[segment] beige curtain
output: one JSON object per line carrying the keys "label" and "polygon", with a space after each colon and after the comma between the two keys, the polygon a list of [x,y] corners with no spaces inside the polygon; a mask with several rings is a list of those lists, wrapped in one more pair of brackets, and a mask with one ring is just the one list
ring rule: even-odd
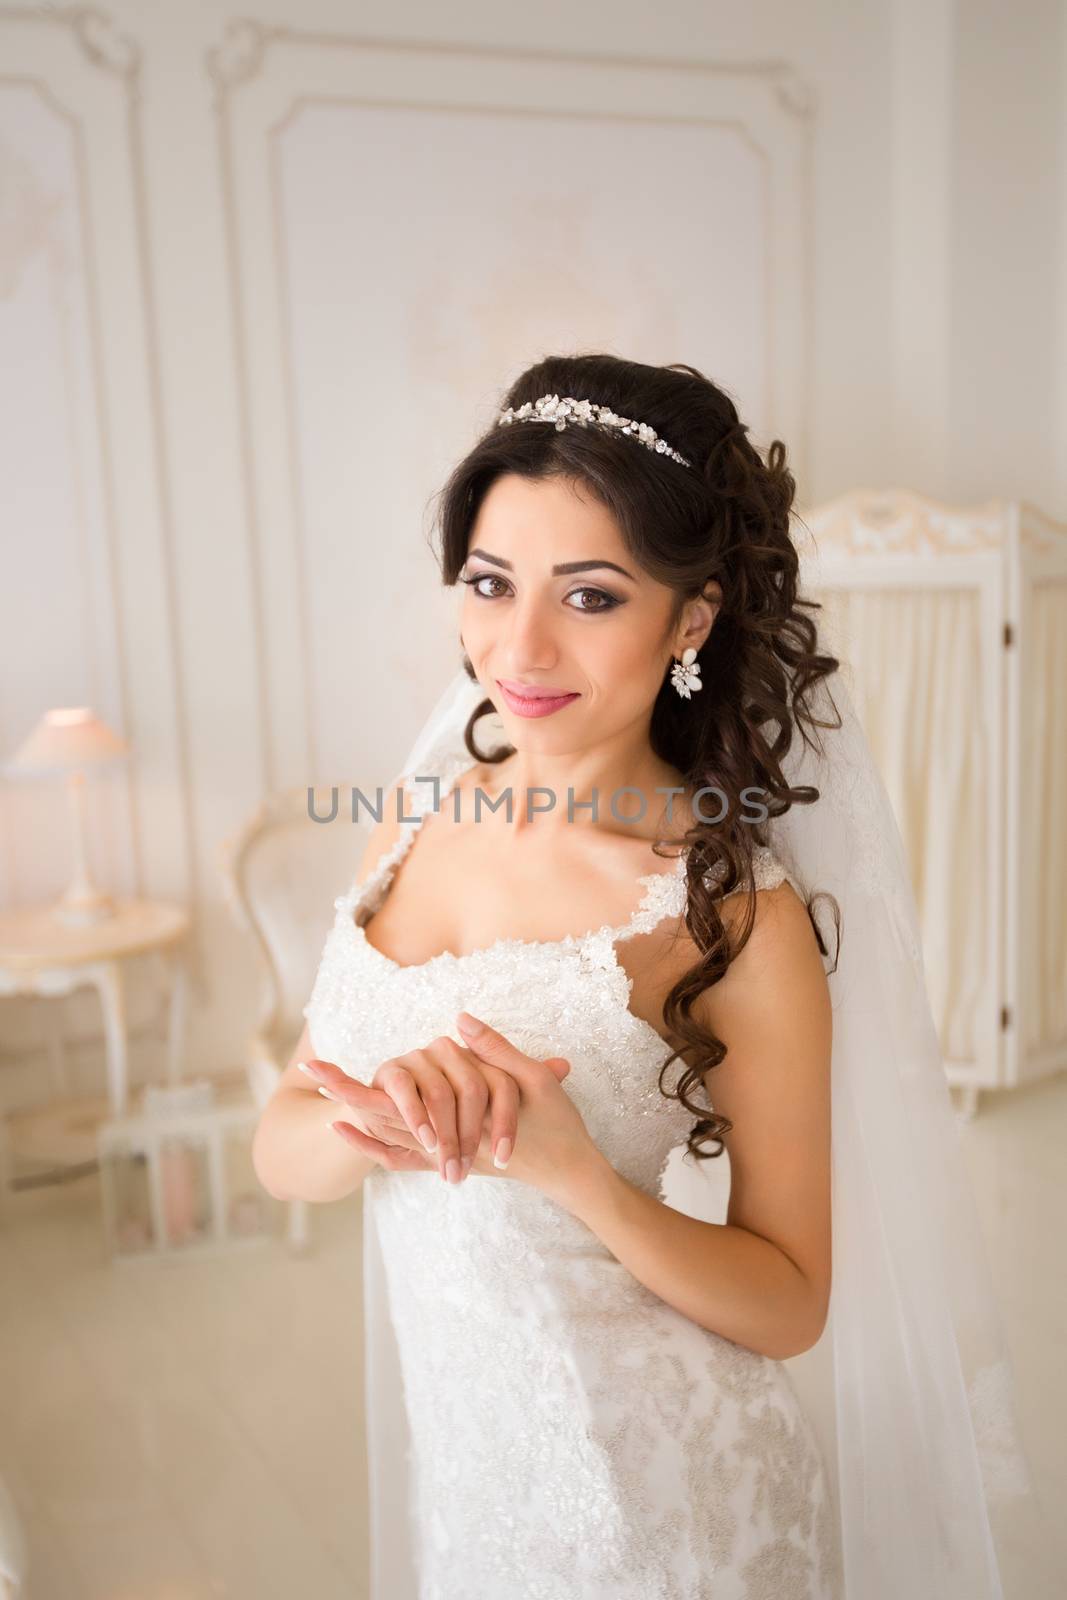
{"label": "beige curtain", "polygon": [[981,691],[978,593],[971,589],[819,590],[824,609],[818,620],[830,650],[842,658],[844,674],[888,790],[909,859],[921,925],[930,1002],[946,1060],[966,1066],[977,1058],[980,1007],[996,977],[986,969],[991,843],[989,835],[987,710]]}

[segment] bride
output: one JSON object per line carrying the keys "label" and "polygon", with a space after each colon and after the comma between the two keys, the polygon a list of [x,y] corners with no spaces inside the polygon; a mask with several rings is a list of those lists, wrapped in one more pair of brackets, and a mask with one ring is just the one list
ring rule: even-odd
{"label": "bride", "polygon": [[[595,355],[546,359],[519,377],[495,423],[449,478],[440,519],[443,581],[462,584],[462,664],[388,793],[355,884],[339,898],[295,1053],[259,1122],[252,1154],[262,1183],[275,1196],[328,1202],[363,1189],[373,1600],[556,1600],[608,1596],[623,1600],[896,1600],[903,1593],[971,1600],[1001,1595],[990,1508],[1027,1487],[1012,1415],[1008,1364],[987,1281],[923,983],[921,952],[899,836],[860,729],[801,595],[790,520],[794,483],[777,440],[764,462],[727,396],[697,371]],[[695,1176],[728,1162],[727,1206],[671,1204],[666,1162],[675,1149]],[[807,1353],[823,1373],[823,1401],[803,1405],[786,1362]],[[502,723],[504,743],[485,748],[483,717]]]}

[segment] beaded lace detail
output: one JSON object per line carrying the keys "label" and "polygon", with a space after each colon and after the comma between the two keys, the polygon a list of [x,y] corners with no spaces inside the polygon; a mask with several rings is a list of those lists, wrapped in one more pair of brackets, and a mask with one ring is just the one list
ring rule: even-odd
{"label": "beaded lace detail", "polygon": [[[829,1487],[817,1444],[783,1365],[704,1329],[648,1290],[572,1215],[526,1183],[474,1175],[455,1187],[430,1174],[377,1171],[364,1182],[382,1246],[412,1442],[411,1475],[420,1600],[461,1600],[473,1594],[540,1600],[773,1600],[831,1600],[838,1594]],[[644,893],[628,922],[549,942],[505,938],[459,956],[446,951],[414,966],[400,966],[370,944],[362,931],[435,799],[429,784],[408,791],[410,824],[365,881],[338,899],[306,1015],[315,1053],[368,1083],[384,1060],[447,1035],[460,1043],[455,1014],[471,1009],[532,1056],[564,1055],[572,1066],[565,1083],[597,1145],[626,1180],[659,1199],[667,1155],[686,1140],[691,1115],[659,1090],[657,1073],[671,1051],[656,1030],[629,1010],[631,981],[615,956],[615,943],[685,913],[685,858],[641,880]],[[771,888],[788,875],[768,849],[757,853],[756,885]],[[442,796],[469,762],[457,762],[442,777]]]}

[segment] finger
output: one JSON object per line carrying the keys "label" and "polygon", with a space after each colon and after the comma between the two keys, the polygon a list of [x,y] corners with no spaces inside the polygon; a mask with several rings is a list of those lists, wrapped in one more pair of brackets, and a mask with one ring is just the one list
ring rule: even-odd
{"label": "finger", "polygon": [[364,1133],[351,1124],[339,1120],[329,1124],[338,1135],[355,1148],[379,1162],[386,1170],[427,1170],[429,1163],[425,1152],[420,1149],[408,1151],[397,1146],[384,1143]]}
{"label": "finger", "polygon": [[380,1078],[382,1087],[391,1097],[401,1115],[404,1125],[421,1145],[430,1153],[436,1152],[438,1141],[427,1107],[423,1102],[417,1083],[411,1072],[403,1063],[403,1057],[385,1062],[376,1076]]}
{"label": "finger", "polygon": [[471,1053],[447,1036],[440,1036],[427,1050],[451,1083],[456,1096],[456,1117],[461,1177],[465,1177],[477,1154],[489,1100],[489,1085],[481,1063],[473,1059]]}
{"label": "finger", "polygon": [[487,1068],[490,1098],[489,1114],[490,1128],[489,1134],[490,1148],[495,1166],[501,1169],[506,1167],[514,1148],[517,1132],[520,1095],[518,1085],[514,1078],[493,1068]]}
{"label": "finger", "polygon": [[488,1024],[466,1012],[460,1012],[457,1019],[457,1027],[469,1049],[478,1057],[507,1072],[518,1080],[520,1088],[532,1087],[536,1079],[535,1070],[539,1065]]}
{"label": "finger", "polygon": [[330,1089],[329,1098],[335,1098],[369,1112],[374,1112],[380,1115],[395,1115],[397,1109],[385,1092],[352,1078],[334,1063],[310,1058],[305,1062],[297,1063],[298,1067],[316,1085]]}
{"label": "finger", "polygon": [[350,1112],[357,1112],[363,1121],[373,1120],[381,1126],[396,1130],[408,1131],[406,1123],[391,1100],[381,1101],[377,1097],[382,1091],[378,1090],[370,1091],[376,1096],[368,1103],[367,1095],[349,1091],[342,1095],[329,1090],[320,1084],[317,1091],[324,1097]]}
{"label": "finger", "polygon": [[471,1051],[478,1057],[508,1073],[516,1079],[523,1092],[535,1090],[544,1080],[544,1070],[547,1065],[558,1082],[570,1069],[566,1062],[566,1072],[561,1070],[564,1058],[552,1057],[548,1063],[537,1060],[521,1051],[502,1034],[483,1021],[461,1011],[457,1018],[457,1027]]}
{"label": "finger", "polygon": [[317,1058],[310,1057],[297,1063],[298,1069],[314,1083],[328,1082],[338,1087],[357,1080],[351,1078],[335,1063]]}
{"label": "finger", "polygon": [[[449,1080],[435,1063],[421,1050],[404,1057],[405,1062],[414,1077],[423,1103],[426,1107],[437,1139],[438,1147],[436,1152],[438,1171],[444,1181],[458,1182],[462,1175],[459,1160],[459,1147],[455,1090]],[[450,1161],[456,1163],[451,1173],[448,1165]]]}
{"label": "finger", "polygon": [[355,1125],[363,1132],[385,1144],[395,1147],[418,1151],[426,1155],[425,1149],[421,1142],[412,1135],[405,1125],[395,1126],[375,1117],[361,1118]]}

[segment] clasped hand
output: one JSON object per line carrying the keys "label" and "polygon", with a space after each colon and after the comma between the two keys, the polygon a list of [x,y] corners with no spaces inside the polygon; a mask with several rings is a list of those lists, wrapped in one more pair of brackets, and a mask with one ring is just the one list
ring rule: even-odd
{"label": "clasped hand", "polygon": [[464,1046],[444,1035],[427,1046],[382,1063],[368,1086],[347,1075],[335,1064],[313,1058],[305,1071],[345,1108],[345,1117],[330,1124],[340,1137],[390,1171],[437,1171],[446,1182],[459,1183],[472,1171],[482,1176],[517,1178],[560,1198],[583,1167],[598,1154],[578,1110],[561,1085],[571,1066],[561,1056],[540,1060],[525,1054],[496,1030],[462,1012],[456,1026],[468,1043]]}

